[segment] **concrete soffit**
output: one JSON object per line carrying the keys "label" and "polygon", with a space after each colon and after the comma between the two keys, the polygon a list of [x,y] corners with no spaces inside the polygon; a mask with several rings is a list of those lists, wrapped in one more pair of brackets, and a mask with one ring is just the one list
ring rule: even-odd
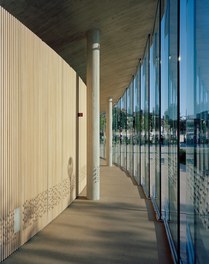
{"label": "concrete soffit", "polygon": [[101,1],[97,0],[65,0],[61,1],[57,0],[52,1],[42,0],[23,0],[19,1],[11,0],[0,0],[0,5],[13,15],[30,29],[60,55],[80,76],[86,83],[86,32],[90,29],[95,28],[99,28],[101,32],[101,91],[100,95],[101,107],[101,111],[105,111],[106,104],[109,97],[112,97],[113,103],[117,101],[129,84],[132,77],[135,74],[138,63],[138,59],[143,56],[144,49],[148,34],[152,32],[157,4],[158,0],[113,0],[115,1],[105,0]]}

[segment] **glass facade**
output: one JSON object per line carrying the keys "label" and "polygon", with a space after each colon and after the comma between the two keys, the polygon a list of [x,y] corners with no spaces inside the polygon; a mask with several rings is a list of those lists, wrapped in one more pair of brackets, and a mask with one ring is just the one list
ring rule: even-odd
{"label": "glass facade", "polygon": [[150,184],[149,171],[149,42],[149,37],[148,39],[143,60],[142,59],[141,70],[141,91],[140,89],[141,95],[141,183],[147,196],[149,197],[150,193],[150,187],[149,182]]}
{"label": "glass facade", "polygon": [[178,204],[179,206],[178,197],[178,179],[179,181],[178,172],[178,140],[177,136],[178,132],[178,100],[177,96],[178,92],[178,23],[178,0],[169,0],[165,2],[164,11],[162,19],[162,30],[161,41],[162,45],[161,49],[162,59],[162,70],[161,75],[162,83],[161,87],[163,96],[161,102],[161,112],[162,124],[161,135],[164,143],[161,146],[161,152],[164,160],[162,163],[162,187],[164,191],[163,204],[164,222],[169,225],[169,230],[176,249],[178,246]]}
{"label": "glass facade", "polygon": [[[208,68],[209,54],[209,0],[165,0],[159,2],[152,34],[148,38],[143,57],[140,61],[136,72],[129,86],[123,95],[113,108],[113,161],[133,176],[138,184],[142,186],[146,195],[151,198],[158,218],[164,222],[175,262],[190,263],[209,263],[209,72]],[[103,140],[103,135],[101,130],[101,140]]]}
{"label": "glass facade", "polygon": [[134,167],[133,160],[133,81],[127,90],[127,170],[132,176],[133,174],[133,165]]}
{"label": "glass facade", "polygon": [[149,111],[150,121],[149,125],[150,137],[150,193],[152,200],[157,212],[159,219],[160,217],[161,195],[160,192],[161,185],[160,180],[160,130],[161,126],[160,119],[160,23],[159,15],[160,13],[160,9],[158,5],[153,33],[151,37],[150,52],[150,107]]}
{"label": "glass facade", "polygon": [[121,156],[120,163],[121,167],[127,169],[127,162],[128,164],[127,155],[127,132],[128,134],[127,127],[127,92],[125,92],[121,99],[120,104],[120,127],[119,125],[120,133],[120,151]]}
{"label": "glass facade", "polygon": [[105,113],[100,113],[100,156],[101,158],[105,158],[105,149],[106,143],[105,145],[106,141],[106,136],[105,132],[106,128],[106,117]]}
{"label": "glass facade", "polygon": [[136,76],[133,81],[133,136],[132,140],[133,148],[133,174],[132,174],[139,185],[141,183],[140,178],[140,103],[139,105],[140,99],[139,87],[140,83],[140,66],[138,71],[137,69],[137,73]]}
{"label": "glass facade", "polygon": [[209,262],[209,77],[208,73],[209,45],[209,2],[206,0],[190,0],[181,2],[181,33],[180,37],[181,41],[182,59],[181,71],[180,116],[181,124],[180,139],[180,147],[183,157],[180,164],[181,168],[180,172],[181,184],[185,189],[184,193],[182,187],[181,204],[181,228],[184,232],[181,236],[181,256],[184,261],[190,263],[205,263]]}

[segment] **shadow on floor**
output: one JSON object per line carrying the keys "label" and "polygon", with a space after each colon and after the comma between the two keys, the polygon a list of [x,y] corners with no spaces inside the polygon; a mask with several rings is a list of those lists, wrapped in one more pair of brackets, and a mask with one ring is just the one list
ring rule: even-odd
{"label": "shadow on floor", "polygon": [[131,178],[126,176],[120,169],[115,167],[109,168],[105,166],[101,168],[101,201],[91,201],[87,199],[84,192],[59,216],[21,248],[18,250],[2,263],[7,264],[63,264],[67,263],[82,264],[155,264],[173,263],[172,260],[162,223],[156,221],[154,211],[150,200],[144,196],[142,188],[137,186],[132,183]]}

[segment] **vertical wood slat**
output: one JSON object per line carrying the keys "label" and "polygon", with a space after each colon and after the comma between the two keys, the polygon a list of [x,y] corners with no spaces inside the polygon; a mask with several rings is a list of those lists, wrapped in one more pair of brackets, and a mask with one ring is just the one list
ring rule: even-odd
{"label": "vertical wood slat", "polygon": [[[5,154],[4,161],[4,168],[5,186],[5,193],[6,193],[5,197],[9,196],[8,195],[8,178],[7,159],[8,154],[7,141],[7,133],[8,117],[7,119],[8,112],[7,93],[8,88],[7,85],[7,78],[8,74],[7,69],[8,69],[7,62],[7,56],[8,52],[7,41],[8,31],[5,30],[5,51],[4,60],[5,68],[4,89],[4,142],[3,140]],[[5,198],[4,209],[4,216],[7,217],[9,206],[7,208],[6,204],[7,202]],[[5,15],[4,20],[5,20],[5,24],[7,27],[7,18]],[[5,231],[4,229],[4,231],[4,240],[6,244]],[[7,251],[8,247],[6,246],[5,250],[5,254],[7,254]]]}
{"label": "vertical wood slat", "polygon": [[[3,130],[3,122],[2,118],[3,110],[3,68],[3,60],[2,56],[3,52],[3,38],[0,38],[0,56],[1,54],[0,61],[0,129],[0,171],[1,179],[3,182]],[[3,248],[2,244],[3,240],[3,220],[2,215],[3,201],[4,203],[3,196],[3,183],[2,181],[0,184],[0,193],[2,197],[2,199],[0,199],[0,261],[2,260],[3,256]],[[3,36],[2,24],[3,24],[2,12],[2,8],[0,6],[0,36]]]}
{"label": "vertical wood slat", "polygon": [[[75,125],[77,117],[76,108],[76,73],[57,54],[29,30],[0,7],[0,184],[0,262],[8,256],[61,213],[75,198],[76,182],[76,134]],[[86,125],[84,121],[78,137],[84,139],[82,143],[85,149],[86,142],[85,137]],[[78,88],[82,87],[83,105],[85,105],[86,87],[80,79]],[[85,168],[86,154],[80,156],[82,164]],[[82,181],[86,182],[84,174]]]}
{"label": "vertical wood slat", "polygon": [[[3,51],[3,47],[4,49],[3,42],[3,38],[0,38],[1,48],[1,62],[0,60],[1,66],[1,79],[0,77],[1,85],[1,99],[0,97],[1,103],[0,115],[1,117],[1,131],[0,129],[1,137],[1,150],[0,167],[1,171],[0,172],[2,176],[2,181],[3,181],[0,186],[1,193],[2,195],[0,213],[1,225],[0,229],[1,233],[0,239],[1,237],[1,244],[0,259],[4,258],[3,257],[3,231],[4,233],[3,226],[3,218],[4,198],[3,192],[4,188],[4,148],[3,144],[4,140],[3,141],[4,133],[3,134],[4,121],[3,116],[4,112],[3,107],[4,109],[4,95],[3,91],[4,81],[3,60],[4,62]],[[1,30],[1,35],[4,36],[3,25],[4,25],[4,21],[3,12],[1,8],[0,11],[1,22],[0,26]]]}
{"label": "vertical wood slat", "polygon": [[[2,260],[3,256],[3,218],[2,211],[4,203],[3,188],[3,179],[4,181],[3,174],[3,38],[0,38],[0,55],[1,53],[0,62],[0,127],[1,125],[0,134],[0,173],[2,181],[0,185],[0,192],[2,196],[2,199],[0,199],[0,260]],[[0,35],[3,36],[3,18],[2,9],[0,6]]]}
{"label": "vertical wood slat", "polygon": [[[5,244],[5,238],[4,231],[5,233],[4,226],[5,209],[5,205],[6,189],[6,183],[5,174],[6,176],[5,169],[5,159],[6,155],[5,146],[5,114],[6,110],[5,99],[5,88],[4,88],[6,85],[5,78],[6,80],[6,73],[4,65],[5,64],[5,60],[6,48],[5,44],[6,36],[5,31],[3,26],[3,46],[4,52],[2,56],[3,58],[3,117],[2,115],[3,121],[3,140],[2,144],[3,150],[3,187],[3,199],[4,201],[2,210],[3,226],[3,244]],[[3,11],[3,24],[5,27],[5,14]],[[6,248],[3,247],[3,256],[4,256]]]}
{"label": "vertical wood slat", "polygon": [[[7,185],[7,189],[8,193],[7,196],[7,200],[9,197],[9,201],[8,199],[6,204],[7,212],[7,218],[10,213],[11,207],[12,206],[10,198],[11,196],[11,181],[10,166],[12,161],[10,161],[10,143],[11,137],[10,118],[10,102],[11,98],[10,95],[11,89],[10,82],[10,78],[12,78],[11,74],[10,63],[10,53],[11,49],[10,38],[11,31],[10,22],[10,17],[8,16],[6,16],[7,20],[7,29],[8,27],[7,34],[7,44],[6,42],[7,48],[7,59],[6,57],[7,63],[7,90],[6,88],[7,95],[6,99],[7,105],[7,117],[6,115],[7,125],[6,137],[7,143],[6,142],[7,154],[7,158],[6,162],[7,174],[7,180],[8,178]],[[11,246],[11,244],[7,237],[6,241],[7,245],[7,254],[9,254]],[[10,218],[10,220],[9,223],[11,220]]]}
{"label": "vertical wood slat", "polygon": [[78,164],[79,164],[78,171],[79,169],[78,175],[79,173],[79,183],[78,181],[79,187],[78,185],[79,194],[85,188],[86,184],[86,177],[87,171],[86,160],[87,158],[86,153],[87,153],[86,138],[87,133],[84,131],[86,131],[87,123],[87,118],[86,114],[87,110],[86,99],[87,94],[86,93],[86,87],[82,81],[80,79],[79,81],[79,86],[78,84],[79,92],[79,112],[83,113],[83,117],[78,119],[79,125],[79,141],[79,146],[78,144],[79,149]]}

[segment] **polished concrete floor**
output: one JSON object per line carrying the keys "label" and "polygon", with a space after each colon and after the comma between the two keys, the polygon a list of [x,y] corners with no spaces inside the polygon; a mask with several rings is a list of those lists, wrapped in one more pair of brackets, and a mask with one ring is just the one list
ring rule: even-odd
{"label": "polished concrete floor", "polygon": [[154,213],[150,201],[145,198],[140,187],[136,186],[132,180],[122,171],[117,167],[114,166],[110,168],[106,166],[104,161],[101,161],[101,201],[90,201],[85,198],[85,192],[76,200],[58,217],[44,229],[35,236],[32,239],[3,262],[5,264],[63,264],[68,263],[103,264],[142,264],[157,263],[161,264],[173,263],[170,252],[164,229],[163,224],[155,220]]}

